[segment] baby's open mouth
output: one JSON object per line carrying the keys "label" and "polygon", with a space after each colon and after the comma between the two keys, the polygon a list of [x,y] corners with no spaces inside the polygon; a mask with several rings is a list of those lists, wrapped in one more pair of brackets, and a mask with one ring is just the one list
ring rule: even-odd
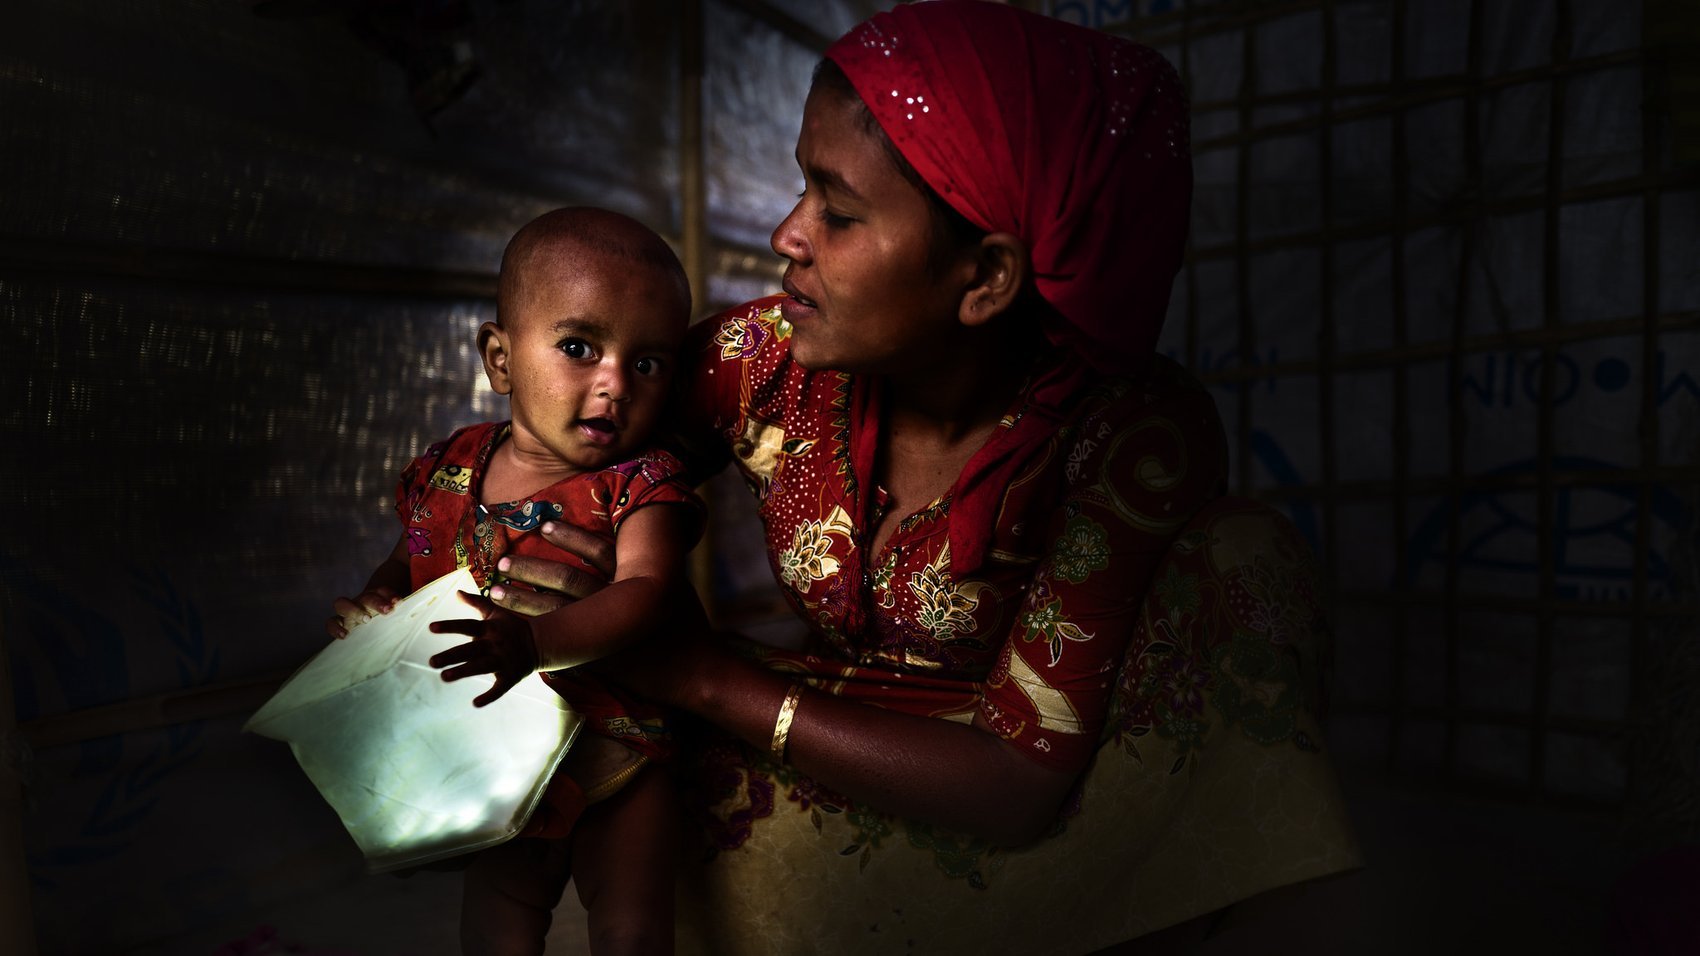
{"label": "baby's open mouth", "polygon": [[617,430],[615,423],[610,419],[603,417],[580,418],[577,423],[580,427],[603,435],[612,436]]}

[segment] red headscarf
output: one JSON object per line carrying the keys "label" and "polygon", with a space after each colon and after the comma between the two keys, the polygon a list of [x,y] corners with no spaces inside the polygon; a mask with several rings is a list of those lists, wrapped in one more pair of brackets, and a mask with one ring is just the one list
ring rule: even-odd
{"label": "red headscarf", "polygon": [[1063,316],[1067,327],[1046,332],[1103,371],[1138,374],[1153,353],[1183,251],[1192,185],[1186,96],[1175,70],[1157,52],[1130,41],[985,0],[934,0],[898,6],[859,25],[827,49],[902,155],[946,202],[980,228],[1017,235],[1030,249],[1039,293]]}
{"label": "red headscarf", "polygon": [[[899,6],[859,25],[827,49],[898,150],[942,199],[980,228],[1017,235],[1031,252],[1038,291],[1064,321],[1045,330],[1049,338],[1098,371],[1139,376],[1152,356],[1183,251],[1192,185],[1186,93],[1172,66],[1154,51],[1126,40],[985,0],[936,0]],[[1020,420],[996,434],[969,462],[951,492],[950,535],[953,574],[967,574],[983,562],[999,510],[1023,464],[1070,418],[1067,409],[1086,379],[1084,367],[1074,360],[1051,368],[1030,385]],[[871,469],[878,415],[868,408],[853,457]]]}

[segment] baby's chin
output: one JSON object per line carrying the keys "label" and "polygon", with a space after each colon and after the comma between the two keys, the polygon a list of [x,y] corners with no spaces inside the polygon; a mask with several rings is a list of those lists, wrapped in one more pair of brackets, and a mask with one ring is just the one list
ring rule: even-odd
{"label": "baby's chin", "polygon": [[601,470],[620,463],[631,457],[632,452],[621,446],[605,446],[592,449],[586,449],[576,452],[569,463],[575,468],[582,471],[590,471]]}
{"label": "baby's chin", "polygon": [[600,469],[623,463],[639,455],[645,448],[645,444],[635,439],[631,433],[622,431],[614,441],[604,445],[582,445],[574,451],[586,463],[580,467]]}

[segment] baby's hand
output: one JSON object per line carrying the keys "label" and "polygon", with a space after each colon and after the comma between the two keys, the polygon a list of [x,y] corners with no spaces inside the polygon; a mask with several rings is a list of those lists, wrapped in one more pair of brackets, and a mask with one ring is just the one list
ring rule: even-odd
{"label": "baby's hand", "polygon": [[472,641],[438,653],[429,659],[430,666],[443,669],[442,676],[446,682],[480,674],[495,675],[495,686],[473,700],[475,706],[482,707],[498,699],[519,682],[537,670],[539,659],[529,622],[524,618],[498,606],[485,597],[461,592],[460,598],[480,613],[480,618],[440,621],[429,625],[432,632],[460,634],[472,637]]}
{"label": "baby's hand", "polygon": [[327,631],[333,638],[342,639],[357,625],[377,615],[389,613],[399,599],[398,595],[387,587],[379,587],[361,593],[354,598],[339,597],[333,603],[333,615],[327,619]]}

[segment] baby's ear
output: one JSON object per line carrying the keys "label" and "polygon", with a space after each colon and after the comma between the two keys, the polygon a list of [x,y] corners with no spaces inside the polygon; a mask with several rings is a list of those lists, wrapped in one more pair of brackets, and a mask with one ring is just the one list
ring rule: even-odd
{"label": "baby's ear", "polygon": [[495,322],[484,322],[477,332],[477,344],[490,386],[498,394],[506,395],[511,393],[512,388],[508,365],[509,357],[508,332]]}
{"label": "baby's ear", "polygon": [[1030,277],[1031,263],[1025,244],[1011,233],[995,232],[983,237],[976,253],[975,273],[959,307],[959,321],[968,326],[983,325],[1009,310],[1017,301]]}

